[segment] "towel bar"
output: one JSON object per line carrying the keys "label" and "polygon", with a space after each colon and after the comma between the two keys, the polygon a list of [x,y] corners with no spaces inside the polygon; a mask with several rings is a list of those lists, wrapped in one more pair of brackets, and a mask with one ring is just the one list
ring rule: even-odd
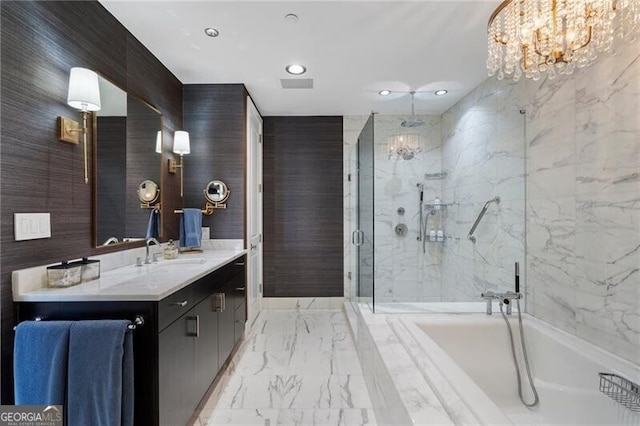
{"label": "towel bar", "polygon": [[[137,315],[132,322],[132,324],[130,324],[126,327],[130,330],[133,330],[140,326],[144,325],[144,317],[141,315]],[[43,319],[40,317],[35,317],[33,321],[40,321]],[[14,326],[13,328],[14,332],[18,326]]]}

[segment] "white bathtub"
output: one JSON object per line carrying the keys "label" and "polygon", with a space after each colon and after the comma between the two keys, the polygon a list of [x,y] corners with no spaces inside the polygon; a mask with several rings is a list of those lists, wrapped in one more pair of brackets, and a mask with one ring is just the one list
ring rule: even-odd
{"label": "white bathtub", "polygon": [[[640,367],[527,315],[523,316],[526,342],[531,368],[540,398],[540,404],[531,410],[524,407],[518,398],[515,373],[506,325],[499,312],[491,316],[480,314],[446,315],[419,315],[397,316],[389,320],[422,374],[436,394],[455,424],[476,423],[490,425],[498,424],[575,425],[640,425],[640,412],[633,412],[599,392],[599,372],[615,373],[640,384]],[[525,401],[533,401],[522,358],[516,313],[510,319],[519,358]]]}

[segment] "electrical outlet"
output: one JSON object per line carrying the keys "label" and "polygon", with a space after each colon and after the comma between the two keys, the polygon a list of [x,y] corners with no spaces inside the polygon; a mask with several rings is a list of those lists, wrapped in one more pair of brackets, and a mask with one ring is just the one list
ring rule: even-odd
{"label": "electrical outlet", "polygon": [[202,232],[201,239],[204,240],[209,240],[210,238],[210,227],[202,227]]}

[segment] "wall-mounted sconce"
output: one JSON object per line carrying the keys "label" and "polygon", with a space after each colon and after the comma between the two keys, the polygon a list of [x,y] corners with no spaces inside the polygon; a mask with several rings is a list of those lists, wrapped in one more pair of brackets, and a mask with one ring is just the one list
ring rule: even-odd
{"label": "wall-mounted sconce", "polygon": [[155,152],[159,154],[162,154],[162,132],[161,130],[157,132],[156,143],[155,148]]}
{"label": "wall-mounted sconce", "polygon": [[169,159],[169,173],[176,173],[178,168],[180,168],[180,194],[183,198],[183,169],[184,171],[183,155],[186,155],[190,153],[190,146],[189,133],[185,131],[175,131],[174,138],[173,153],[180,155],[180,161],[179,165],[174,159]]}
{"label": "wall-mounted sconce", "polygon": [[70,70],[68,93],[67,101],[68,105],[81,111],[82,117],[82,128],[76,121],[63,117],[58,117],[59,140],[67,142],[77,144],[79,143],[78,136],[81,131],[83,138],[84,162],[84,177],[85,183],[88,183],[87,135],[88,131],[87,121],[89,112],[101,110],[101,106],[98,80],[98,76],[94,71],[84,68],[75,67]]}

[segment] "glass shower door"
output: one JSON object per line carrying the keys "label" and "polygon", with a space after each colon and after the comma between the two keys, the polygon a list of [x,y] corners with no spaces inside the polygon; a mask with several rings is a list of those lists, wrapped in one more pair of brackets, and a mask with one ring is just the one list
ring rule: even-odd
{"label": "glass shower door", "polygon": [[357,246],[357,302],[370,304],[372,311],[374,304],[374,176],[374,116],[372,113],[358,138],[357,151],[357,230],[353,232],[352,243]]}

